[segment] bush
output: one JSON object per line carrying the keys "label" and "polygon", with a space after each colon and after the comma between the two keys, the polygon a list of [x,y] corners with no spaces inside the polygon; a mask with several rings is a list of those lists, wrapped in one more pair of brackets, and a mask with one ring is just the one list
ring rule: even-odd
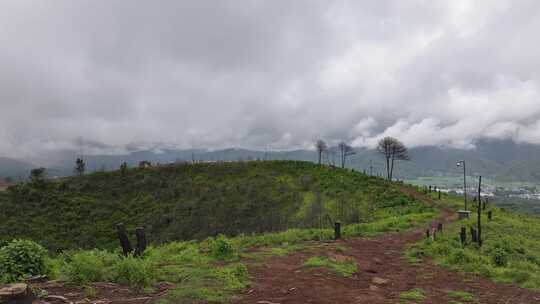
{"label": "bush", "polygon": [[507,265],[508,261],[508,252],[503,249],[499,247],[497,247],[492,250],[489,254],[490,257],[492,261],[495,265],[500,267],[505,266]]}
{"label": "bush", "polygon": [[230,259],[236,256],[236,251],[230,240],[222,235],[217,236],[219,237],[213,238],[211,237],[206,239],[201,245],[201,250],[206,253],[217,259],[222,260]]}
{"label": "bush", "polygon": [[128,256],[128,257],[121,259],[114,266],[114,281],[118,283],[125,284],[135,288],[142,288],[151,286],[155,281],[155,276],[152,268],[150,263],[146,260],[138,258],[132,256]]}
{"label": "bush", "polygon": [[101,250],[91,250],[85,251],[69,252],[62,255],[63,263],[61,271],[62,274],[67,281],[78,284],[85,284],[90,282],[107,281],[113,279],[112,267],[121,257],[109,252]]}
{"label": "bush", "polygon": [[47,256],[47,251],[41,245],[29,240],[13,240],[5,246],[0,249],[0,280],[4,282],[14,282],[31,276],[44,274],[45,270],[45,260]]}

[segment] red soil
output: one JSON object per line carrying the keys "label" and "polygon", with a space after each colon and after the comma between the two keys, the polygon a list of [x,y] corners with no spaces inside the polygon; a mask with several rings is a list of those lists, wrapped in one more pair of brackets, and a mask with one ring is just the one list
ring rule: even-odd
{"label": "red soil", "polygon": [[[424,228],[410,232],[386,234],[372,239],[359,238],[328,243],[282,257],[275,257],[265,262],[263,266],[251,265],[249,269],[254,281],[252,289],[246,291],[240,303],[278,304],[297,303],[371,303],[403,303],[399,293],[416,288],[420,288],[425,291],[426,298],[422,303],[455,303],[461,301],[448,296],[447,291],[465,291],[474,294],[477,303],[540,303],[540,293],[513,286],[494,283],[486,279],[471,275],[461,274],[434,265],[426,259],[419,265],[410,264],[404,258],[403,254],[407,245],[419,241],[425,234]],[[340,254],[355,258],[359,271],[351,277],[345,278],[323,269],[309,269],[301,266],[310,256]],[[441,208],[441,218],[431,224],[432,228],[441,221],[444,225],[454,219],[453,212]],[[430,203],[434,203],[424,196],[408,188],[402,190]],[[345,253],[338,253],[335,249],[338,244],[346,248]]]}

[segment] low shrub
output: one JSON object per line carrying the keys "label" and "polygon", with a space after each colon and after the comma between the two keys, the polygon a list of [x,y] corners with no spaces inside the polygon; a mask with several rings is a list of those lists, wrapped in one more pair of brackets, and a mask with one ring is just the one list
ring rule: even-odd
{"label": "low shrub", "polygon": [[112,270],[113,270],[114,277],[113,280],[118,283],[126,284],[134,288],[142,288],[150,286],[155,282],[155,275],[151,264],[149,261],[139,258],[131,256],[127,256],[129,257],[119,259],[114,265]]}
{"label": "low shrub", "polygon": [[0,249],[0,280],[6,283],[13,282],[32,276],[44,274],[45,270],[45,260],[47,256],[47,251],[41,245],[29,240],[13,240]]}
{"label": "low shrub", "polygon": [[114,278],[113,269],[114,265],[119,262],[120,257],[107,251],[94,249],[95,250],[67,252],[61,255],[62,265],[60,270],[62,278],[72,283],[81,284],[86,284],[90,282],[110,281]]}
{"label": "low shrub", "polygon": [[206,253],[219,260],[227,260],[233,258],[237,256],[237,252],[233,245],[229,239],[223,235],[220,235],[214,238],[210,237],[205,240],[200,246],[201,250]]}

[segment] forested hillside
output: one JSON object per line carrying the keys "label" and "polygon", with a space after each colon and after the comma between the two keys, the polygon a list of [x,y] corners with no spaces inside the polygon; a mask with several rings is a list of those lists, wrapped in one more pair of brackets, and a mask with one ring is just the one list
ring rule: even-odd
{"label": "forested hillside", "polygon": [[433,210],[427,206],[400,192],[396,185],[349,170],[316,165],[308,162],[290,161],[252,161],[248,162],[184,164],[147,168],[137,168],[111,172],[100,172],[52,181],[37,180],[12,187],[0,194],[0,245],[14,238],[28,238],[38,241],[52,251],[76,248],[112,248],[117,246],[115,224],[123,221],[129,230],[143,225],[151,242],[158,243],[174,240],[202,239],[208,236],[220,234],[233,235],[277,231],[295,227],[329,227],[336,220],[345,224],[365,222],[395,214],[413,214]]}

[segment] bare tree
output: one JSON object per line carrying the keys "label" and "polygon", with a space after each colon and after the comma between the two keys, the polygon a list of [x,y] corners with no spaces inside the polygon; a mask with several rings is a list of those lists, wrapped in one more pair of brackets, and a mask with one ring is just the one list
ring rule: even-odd
{"label": "bare tree", "polygon": [[315,145],[318,155],[318,164],[321,165],[323,153],[325,153],[327,149],[327,147],[326,143],[322,140],[317,140],[316,144]]}
{"label": "bare tree", "polygon": [[356,153],[352,147],[344,142],[340,142],[338,145],[339,151],[340,151],[341,165],[342,168],[345,168],[346,159],[347,157],[355,154]]}
{"label": "bare tree", "polygon": [[75,170],[76,175],[81,176],[83,175],[85,171],[86,163],[83,158],[77,158],[75,167],[74,172]]}
{"label": "bare tree", "polygon": [[408,151],[404,144],[397,139],[392,137],[385,137],[378,142],[377,151],[382,154],[386,162],[387,178],[390,182],[392,180],[394,164],[394,160],[409,160]]}

